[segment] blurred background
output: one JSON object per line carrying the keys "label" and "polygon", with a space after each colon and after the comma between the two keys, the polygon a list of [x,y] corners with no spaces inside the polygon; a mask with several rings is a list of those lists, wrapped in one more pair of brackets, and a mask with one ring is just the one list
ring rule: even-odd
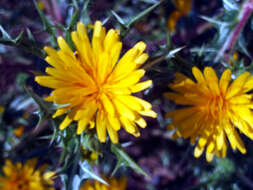
{"label": "blurred background", "polygon": [[[128,190],[166,190],[221,189],[242,190],[253,189],[253,143],[241,134],[248,153],[244,155],[229,148],[227,158],[223,159],[216,158],[208,164],[203,156],[197,160],[193,155],[193,147],[188,140],[179,139],[175,141],[171,139],[171,133],[167,128],[170,119],[165,119],[165,113],[175,108],[174,104],[163,97],[163,93],[169,90],[168,83],[173,82],[174,72],[179,71],[191,76],[191,66],[197,66],[201,69],[205,66],[213,66],[219,74],[226,67],[231,68],[235,75],[247,71],[253,72],[252,62],[253,50],[253,19],[249,18],[241,32],[238,41],[227,59],[214,63],[215,57],[226,41],[229,33],[234,29],[244,1],[214,0],[165,0],[132,25],[130,29],[124,29],[122,22],[128,22],[158,2],[154,0],[92,0],[88,3],[84,0],[40,0],[35,2],[54,28],[56,34],[68,37],[65,32],[64,27],[69,26],[78,6],[78,19],[86,24],[91,24],[98,20],[103,21],[105,27],[122,29],[123,53],[139,41],[144,41],[147,45],[147,51],[150,57],[145,66],[147,73],[145,77],[153,80],[153,87],[137,95],[153,103],[158,119],[147,118],[148,124],[147,129],[141,129],[141,137],[135,139],[122,131],[120,131],[120,143],[132,142],[124,149],[152,178],[146,178],[129,169],[121,169],[117,175],[124,175],[128,178]],[[52,134],[55,129],[50,122],[44,119],[39,120],[38,106],[27,89],[42,97],[47,96],[51,90],[40,86],[34,82],[34,76],[43,73],[47,64],[43,59],[43,53],[40,49],[47,45],[52,45],[52,39],[48,33],[48,28],[44,27],[40,17],[32,1],[8,0],[0,0],[0,28],[2,35],[0,41],[0,167],[6,158],[10,158],[15,161],[23,161],[33,157],[39,157],[41,162],[49,163],[54,170],[62,166],[57,159],[62,150],[58,143],[54,143],[49,146],[50,140],[46,137]],[[98,161],[93,167],[99,171],[110,171],[115,161],[107,151],[102,151]],[[56,179],[55,189],[63,189],[62,177]]]}

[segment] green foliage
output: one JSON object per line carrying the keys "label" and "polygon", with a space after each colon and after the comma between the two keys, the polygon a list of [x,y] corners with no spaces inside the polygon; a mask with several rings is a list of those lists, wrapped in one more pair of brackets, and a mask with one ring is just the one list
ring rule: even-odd
{"label": "green foliage", "polygon": [[36,1],[37,0],[33,0],[34,5],[41,19],[43,24],[44,30],[46,32],[50,35],[51,40],[50,41],[52,46],[55,47],[56,47],[57,43],[56,32],[55,26],[54,28],[53,26],[44,14],[38,5]]}
{"label": "green foliage", "polygon": [[120,33],[121,38],[124,38],[129,32],[135,24],[139,22],[139,21],[145,17],[155,9],[163,3],[163,0],[161,0],[153,5],[147,9],[141,12],[135,16],[131,18],[128,22],[125,22],[116,12],[112,11],[111,11],[113,16],[114,16],[120,25],[121,26]]}
{"label": "green foliage", "polygon": [[117,157],[118,161],[113,172],[113,174],[121,167],[129,167],[136,171],[136,172],[145,176],[146,177],[150,177],[141,167],[136,164],[133,160],[123,149],[120,145],[111,144],[111,150]]}
{"label": "green foliage", "polygon": [[[24,38],[24,31],[21,31],[17,37],[16,38],[12,38],[2,26],[0,24],[0,29],[2,36],[0,39],[0,43],[2,44],[16,47],[38,56],[44,58],[45,56],[45,52],[34,42],[34,38],[33,37],[32,41],[29,41],[28,40]],[[27,32],[28,36],[28,39],[31,40],[31,37],[32,35],[28,28]]]}
{"label": "green foliage", "polygon": [[[231,36],[240,22],[244,3],[233,0],[223,0],[223,6],[220,11],[213,16],[200,16],[207,28],[216,28],[216,33],[212,40],[200,45],[192,45],[188,39],[178,44],[174,41],[191,34],[192,27],[182,29],[174,39],[173,33],[169,31],[166,25],[166,20],[174,1],[145,0],[132,2],[123,1],[114,1],[114,3],[101,19],[104,25],[112,19],[117,21],[114,26],[120,26],[120,36],[129,47],[133,42],[142,40],[148,43],[148,50],[150,58],[142,68],[148,71],[146,77],[158,82],[153,84],[151,88],[143,93],[146,99],[151,99],[156,106],[160,128],[150,129],[148,139],[141,139],[144,143],[158,137],[169,147],[157,147],[159,154],[159,162],[161,162],[161,176],[156,176],[160,171],[156,170],[154,177],[151,170],[147,173],[131,158],[123,144],[112,144],[108,141],[104,144],[100,143],[97,137],[95,129],[87,129],[80,135],[76,135],[77,124],[74,122],[63,131],[58,128],[65,116],[61,116],[53,119],[52,115],[59,106],[45,101],[29,87],[25,87],[30,75],[20,71],[15,78],[17,94],[25,94],[22,101],[27,101],[29,105],[16,112],[28,111],[32,113],[37,108],[36,115],[40,118],[34,128],[30,120],[19,116],[8,124],[4,122],[5,113],[0,113],[0,144],[2,159],[18,157],[19,152],[32,156],[44,154],[33,150],[36,143],[51,150],[44,155],[55,153],[56,157],[48,156],[50,161],[54,164],[54,168],[63,184],[63,189],[70,190],[78,190],[84,181],[90,178],[108,184],[100,175],[104,170],[106,174],[113,176],[120,173],[127,174],[124,168],[131,169],[145,178],[145,186],[149,189],[156,189],[156,179],[164,181],[168,184],[173,184],[177,179],[181,179],[190,173],[197,183],[185,189],[230,189],[237,190],[242,187],[235,181],[238,177],[237,170],[238,163],[230,157],[226,159],[215,159],[211,164],[201,163],[204,161],[193,159],[187,151],[183,153],[187,144],[181,139],[175,143],[169,140],[168,133],[164,131],[167,124],[163,114],[167,109],[172,110],[176,105],[169,104],[164,106],[163,92],[168,89],[168,83],[172,81],[173,74],[178,71],[190,76],[192,67],[196,65],[201,67],[213,65],[218,72],[228,68],[232,70],[235,76],[247,71],[253,72],[252,58],[248,46],[248,37],[242,32],[245,25],[241,28],[238,37],[228,49],[228,53],[223,49],[228,44]],[[88,0],[70,0],[63,17],[67,19],[60,23],[56,22],[48,12],[40,9],[37,0],[32,0],[42,23],[34,28],[44,27],[35,33],[30,26],[21,31],[15,38],[3,28],[8,28],[8,26],[0,25],[0,43],[6,45],[19,48],[44,59],[47,55],[42,48],[45,44],[36,40],[41,32],[46,33],[46,38],[40,41],[49,42],[52,47],[57,49],[57,35],[62,34],[71,48],[75,50],[70,34],[76,29],[76,24],[80,21],[86,24],[92,24],[90,15],[96,18],[96,14],[90,10],[90,5],[97,2]],[[10,105],[15,101],[16,91],[0,98],[0,103],[5,105],[8,112],[12,109]],[[13,135],[13,131],[19,123],[29,126],[29,132],[19,139]],[[178,27],[182,27],[186,23],[196,19],[193,9],[189,14],[179,19]],[[95,152],[99,158],[93,161],[89,156]],[[235,51],[241,55],[235,59],[231,57]],[[253,31],[253,18],[249,18],[251,28]],[[161,86],[161,92],[157,92],[156,84]],[[166,77],[166,85],[159,80]],[[131,7],[135,3],[141,7]],[[152,18],[148,17],[151,13],[155,14]],[[138,146],[139,141],[131,143]],[[108,163],[102,163],[109,157]],[[239,173],[246,173],[242,168]],[[189,17],[193,20],[184,21]],[[29,107],[31,101],[33,102],[33,106]],[[34,131],[39,133],[33,136]],[[33,66],[35,60],[29,66]],[[30,144],[26,144],[26,138]],[[125,38],[129,35],[130,40]],[[170,175],[168,180],[166,175]],[[11,53],[9,58],[13,57]],[[250,163],[250,159],[246,161]]]}

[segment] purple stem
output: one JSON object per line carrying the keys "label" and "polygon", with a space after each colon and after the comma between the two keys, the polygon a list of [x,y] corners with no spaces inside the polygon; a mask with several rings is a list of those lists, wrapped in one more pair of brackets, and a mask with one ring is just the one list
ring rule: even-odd
{"label": "purple stem", "polygon": [[[52,17],[52,19],[59,23],[62,23],[62,18],[59,7],[56,1],[57,0],[43,0],[43,2],[45,5],[47,13]],[[62,35],[62,31],[58,29],[57,31],[58,35]]]}
{"label": "purple stem", "polygon": [[62,18],[59,7],[56,1],[57,0],[52,0],[52,4],[55,17],[55,19],[58,21],[56,22],[62,23]]}
{"label": "purple stem", "polygon": [[215,59],[215,62],[218,62],[222,57],[225,62],[229,61],[229,58],[232,53],[234,47],[240,35],[240,34],[248,20],[252,13],[253,9],[253,0],[247,0],[243,5],[242,9],[240,13],[240,19],[238,23],[226,41],[223,46],[218,53],[218,54]]}

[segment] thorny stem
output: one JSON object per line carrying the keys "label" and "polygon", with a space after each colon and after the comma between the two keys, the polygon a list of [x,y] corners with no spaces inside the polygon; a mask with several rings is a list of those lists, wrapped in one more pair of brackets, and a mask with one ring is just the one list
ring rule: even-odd
{"label": "thorny stem", "polygon": [[17,47],[28,52],[40,57],[43,59],[47,56],[46,55],[44,51],[37,45],[36,44],[34,45],[28,44],[30,43],[26,41],[28,40],[22,40],[22,41],[18,43],[14,43],[8,40],[0,39],[0,44],[1,44]]}
{"label": "thorny stem", "polygon": [[164,56],[161,56],[153,60],[146,64],[142,67],[143,69],[147,70],[151,68],[152,68],[152,66],[156,64],[161,62],[166,59],[166,55],[162,55]]}
{"label": "thorny stem", "polygon": [[[62,23],[62,18],[59,7],[56,1],[54,0],[43,0],[43,2],[45,5],[47,13],[53,18],[53,20],[57,22],[58,23]],[[62,31],[61,30],[57,30],[58,35],[62,35]]]}
{"label": "thorny stem", "polygon": [[218,62],[222,57],[224,61],[228,61],[230,56],[237,41],[240,35],[240,34],[244,27],[251,15],[253,11],[253,0],[247,0],[243,5],[240,13],[239,18],[240,19],[238,23],[226,41],[223,46],[218,53],[218,54],[215,59],[215,62]]}

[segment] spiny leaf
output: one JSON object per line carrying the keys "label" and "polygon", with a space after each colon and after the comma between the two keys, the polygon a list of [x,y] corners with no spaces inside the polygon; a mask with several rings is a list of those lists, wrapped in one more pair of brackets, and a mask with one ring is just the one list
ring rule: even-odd
{"label": "spiny leaf", "polygon": [[14,39],[13,38],[14,43],[19,43],[21,40],[23,36],[24,32],[25,31],[21,31],[18,36]]}
{"label": "spiny leaf", "polygon": [[24,31],[21,31],[17,37],[13,39],[4,29],[0,24],[0,30],[2,34],[2,37],[0,39],[0,43],[6,45],[17,47],[28,52],[33,53],[33,54],[42,58],[44,58],[46,55],[44,51],[40,48],[38,44],[34,44],[30,43],[33,42],[26,39],[23,39],[23,37]]}
{"label": "spiny leaf", "polygon": [[147,9],[140,13],[134,17],[128,22],[128,26],[130,27],[132,26],[146,16],[156,8],[164,1],[162,0],[158,2]]}
{"label": "spiny leaf", "polygon": [[95,173],[90,167],[90,166],[87,161],[84,161],[82,164],[80,161],[79,165],[80,165],[82,170],[86,173],[90,175],[90,177],[106,185],[108,185],[108,183],[100,177],[97,175]]}
{"label": "spiny leaf", "polygon": [[155,58],[151,61],[142,66],[142,68],[146,70],[152,68],[152,66],[153,66],[158,63],[162,62],[162,61],[167,59],[174,58],[176,54],[180,51],[186,47],[184,46],[182,47],[181,47],[174,49],[170,51],[165,55],[159,56]]}
{"label": "spiny leaf", "polygon": [[51,136],[49,146],[51,146],[55,140],[58,135],[58,132],[57,127],[54,120],[52,118],[51,121],[53,128],[53,134]]}
{"label": "spiny leaf", "polygon": [[239,8],[239,7],[235,1],[233,0],[223,0],[223,5],[225,9],[229,11],[232,10],[238,10]]}
{"label": "spiny leaf", "polygon": [[121,26],[126,27],[127,27],[125,22],[116,12],[112,10],[111,12],[113,16],[114,16]]}
{"label": "spiny leaf", "polygon": [[123,165],[127,166],[131,168],[136,171],[136,172],[145,176],[146,177],[150,177],[135,161],[125,152],[121,146],[113,144],[111,144],[111,151],[117,156],[118,162],[115,168],[116,168],[113,173],[115,173],[118,168],[122,166]]}
{"label": "spiny leaf", "polygon": [[251,56],[246,47],[247,47],[247,45],[245,39],[243,35],[240,35],[238,42],[239,50],[243,53],[247,55],[247,56],[251,58]]}
{"label": "spiny leaf", "polygon": [[175,55],[176,54],[180,51],[186,47],[184,46],[177,48],[170,51],[169,52],[165,58],[168,59],[174,57]]}
{"label": "spiny leaf", "polygon": [[[148,8],[132,18],[128,23],[124,24],[123,30],[120,35],[122,39],[130,30],[134,25],[150,13],[156,8],[164,2],[164,0],[160,0],[160,1]],[[121,22],[122,24],[122,21]]]}
{"label": "spiny leaf", "polygon": [[27,35],[29,40],[32,40],[30,41],[35,42],[35,39],[32,33],[29,28],[26,28]]}
{"label": "spiny leaf", "polygon": [[46,115],[43,111],[39,111],[35,113],[39,116],[39,120],[36,125],[35,130],[38,129],[38,128],[44,121],[48,119],[48,115]]}
{"label": "spiny leaf", "polygon": [[49,108],[49,104],[46,102],[36,94],[30,89],[25,86],[24,88],[25,90],[33,99],[38,105],[41,110],[50,115],[51,114],[53,113],[52,109]]}
{"label": "spiny leaf", "polygon": [[228,26],[229,24],[225,22],[217,20],[216,19],[205,16],[204,17],[203,15],[199,17],[206,21],[214,25],[215,26],[219,27],[222,26]]}
{"label": "spiny leaf", "polygon": [[2,34],[2,38],[6,40],[12,41],[12,39],[10,35],[6,32],[4,28],[0,25],[0,30]]}
{"label": "spiny leaf", "polygon": [[69,45],[70,46],[73,51],[74,49],[74,45],[71,38],[71,33],[74,29],[74,27],[76,24],[79,18],[79,8],[75,8],[75,10],[71,17],[70,22],[66,29],[66,40]]}
{"label": "spiny leaf", "polygon": [[77,175],[75,175],[73,179],[72,190],[79,190],[81,182],[81,180],[79,176]]}
{"label": "spiny leaf", "polygon": [[87,24],[90,23],[90,18],[88,14],[88,6],[90,2],[90,0],[86,0],[81,11],[80,15],[80,19],[83,23]]}
{"label": "spiny leaf", "polygon": [[77,0],[72,0],[72,2],[75,8],[78,9],[78,4]]}
{"label": "spiny leaf", "polygon": [[37,0],[33,0],[34,5],[41,19],[43,24],[44,30],[50,34],[52,46],[55,47],[56,47],[57,41],[56,37],[56,33],[55,29],[51,24],[42,11],[38,5],[36,1]]}
{"label": "spiny leaf", "polygon": [[39,111],[37,113],[38,117],[39,115],[39,120],[35,128],[35,131],[42,123],[43,122],[48,119],[51,118],[51,114],[53,113],[52,109],[50,109],[48,104],[37,95],[30,89],[26,87],[24,87],[25,91],[30,95],[37,104],[39,107]]}

